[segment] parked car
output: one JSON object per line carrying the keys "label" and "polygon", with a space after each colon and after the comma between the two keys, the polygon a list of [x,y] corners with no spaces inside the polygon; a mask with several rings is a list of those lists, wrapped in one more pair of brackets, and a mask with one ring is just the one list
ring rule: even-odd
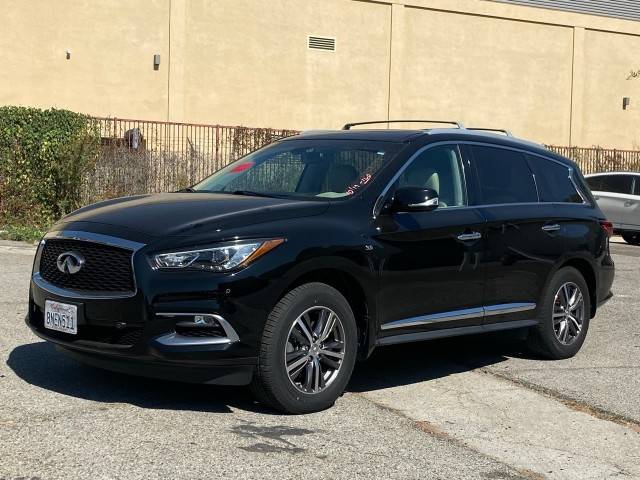
{"label": "parked car", "polygon": [[283,139],[250,154],[182,192],[119,198],[87,206],[59,220],[40,243],[35,260],[29,297],[28,325],[36,334],[82,362],[116,371],[183,381],[251,386],[258,399],[283,412],[305,413],[330,407],[346,387],[357,359],[365,360],[376,347],[452,336],[524,328],[529,346],[548,359],[563,359],[577,354],[599,306],[610,298],[615,268],[608,249],[612,227],[596,204],[576,164],[541,146],[498,133],[454,127],[423,130],[352,130],[353,123],[341,131],[306,133]]}
{"label": "parked car", "polygon": [[598,204],[609,220],[613,223],[614,231],[620,234],[627,243],[634,245],[640,245],[640,173],[626,172],[608,172],[589,175],[585,178]]}

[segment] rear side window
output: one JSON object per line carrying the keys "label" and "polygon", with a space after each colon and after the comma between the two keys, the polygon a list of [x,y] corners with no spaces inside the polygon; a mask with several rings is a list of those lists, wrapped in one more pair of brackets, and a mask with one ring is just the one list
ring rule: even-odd
{"label": "rear side window", "polygon": [[634,195],[636,195],[640,196],[640,176],[635,176],[635,180]]}
{"label": "rear side window", "polygon": [[633,190],[633,175],[601,175],[603,176],[593,177],[588,180],[591,189],[597,191],[625,194],[631,194]]}
{"label": "rear side window", "polygon": [[527,157],[534,173],[541,202],[583,203],[583,200],[570,179],[570,172],[569,168],[555,162],[540,157],[528,156]]}
{"label": "rear side window", "polygon": [[480,185],[481,200],[484,205],[497,204],[520,203],[538,202],[538,198],[533,175],[527,164],[524,154],[506,149],[474,145],[470,146],[477,168]]}

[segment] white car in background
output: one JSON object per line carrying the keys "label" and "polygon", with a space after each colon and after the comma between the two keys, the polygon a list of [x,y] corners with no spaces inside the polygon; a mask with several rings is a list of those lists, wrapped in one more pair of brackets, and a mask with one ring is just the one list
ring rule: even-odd
{"label": "white car in background", "polygon": [[620,234],[627,243],[640,246],[640,172],[608,172],[588,175],[585,178],[600,208],[612,223],[615,231]]}

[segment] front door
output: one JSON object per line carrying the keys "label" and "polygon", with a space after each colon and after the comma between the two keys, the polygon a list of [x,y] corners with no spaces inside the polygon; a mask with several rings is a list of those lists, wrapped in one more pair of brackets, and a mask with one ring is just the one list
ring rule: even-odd
{"label": "front door", "polygon": [[482,324],[483,271],[480,265],[483,242],[480,236],[485,221],[477,209],[468,206],[465,170],[458,146],[453,144],[440,145],[424,148],[408,161],[400,176],[390,190],[391,195],[397,187],[412,186],[435,189],[439,195],[439,208],[430,212],[410,212],[382,213],[377,219],[374,226],[377,232],[374,236],[382,250],[379,303],[382,314],[382,337],[413,334],[433,330]]}

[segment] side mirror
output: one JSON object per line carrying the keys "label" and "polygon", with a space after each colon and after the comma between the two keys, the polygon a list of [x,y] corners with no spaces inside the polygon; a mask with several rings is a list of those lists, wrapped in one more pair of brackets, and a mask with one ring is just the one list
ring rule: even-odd
{"label": "side mirror", "polygon": [[404,187],[397,190],[395,193],[393,202],[391,206],[392,210],[398,212],[416,212],[420,211],[425,212],[435,210],[439,205],[439,201],[438,192],[432,189],[415,187]]}

